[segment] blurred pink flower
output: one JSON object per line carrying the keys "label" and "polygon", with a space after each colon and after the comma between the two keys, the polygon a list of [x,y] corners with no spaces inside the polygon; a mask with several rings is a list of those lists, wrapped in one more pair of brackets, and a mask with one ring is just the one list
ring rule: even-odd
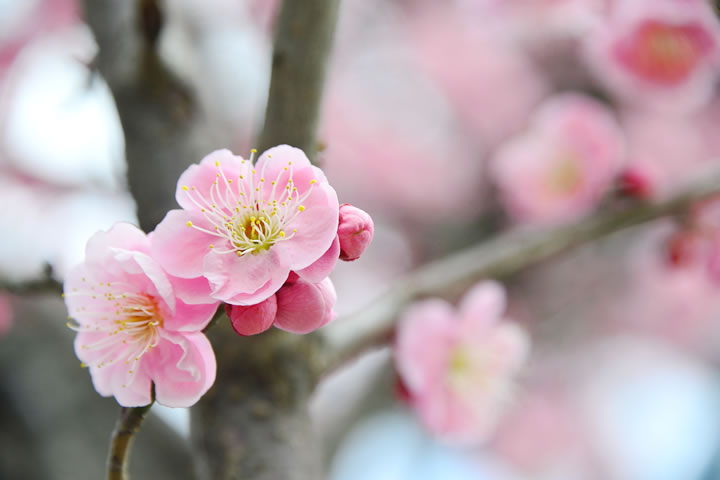
{"label": "blurred pink flower", "polygon": [[10,65],[21,50],[29,43],[38,37],[77,24],[80,19],[80,10],[76,0],[26,0],[10,6],[3,6],[3,16],[0,20],[0,78],[5,69]]}
{"label": "blurred pink flower", "polygon": [[273,295],[259,304],[247,306],[226,305],[226,312],[230,319],[234,329],[240,335],[247,336],[260,333],[268,329],[273,325],[280,329],[299,334],[305,334],[323,326],[332,321],[335,317],[333,309],[337,297],[332,283],[328,277],[317,283],[311,283],[292,273],[287,282]]}
{"label": "blurred pink flower", "polygon": [[710,172],[720,168],[720,146],[715,129],[718,121],[719,102],[714,102],[704,109],[691,115],[664,115],[636,110],[628,111],[622,115],[622,122],[627,138],[628,163],[623,175],[625,186],[629,193],[644,197],[656,199],[672,194],[686,186],[690,182],[701,178]]}
{"label": "blurred pink flower", "polygon": [[505,291],[498,283],[483,282],[471,289],[464,297],[457,311],[444,301],[437,299],[427,300],[414,304],[402,315],[398,328],[395,347],[395,361],[398,372],[409,394],[411,402],[428,429],[451,443],[472,444],[485,440],[495,425],[512,392],[512,379],[528,356],[529,339],[523,330],[511,323],[500,323],[505,307]]}
{"label": "blurred pink flower", "polygon": [[718,76],[720,45],[720,28],[709,4],[704,0],[635,0],[612,2],[608,16],[587,39],[587,51],[588,61],[600,78],[620,97],[632,103],[639,103],[663,108],[688,109],[699,107],[709,100]]}
{"label": "blurred pink flower", "polygon": [[720,298],[717,285],[713,279],[711,256],[717,230],[705,233],[700,225],[692,225],[692,220],[689,229],[678,230],[678,226],[670,222],[659,224],[650,229],[637,243],[628,256],[627,267],[627,277],[630,281],[625,294],[613,301],[614,312],[605,325],[613,332],[636,332],[661,338],[674,344],[704,351],[717,351],[717,336],[713,334],[720,311]]}
{"label": "blurred pink flower", "polygon": [[372,219],[369,214],[362,210],[349,204],[343,204],[340,208],[340,213],[338,231],[338,235],[340,250],[340,259],[347,261],[353,261],[359,258],[369,245],[372,240],[374,233],[374,224]]}
{"label": "blurred pink flower", "polygon": [[620,129],[609,110],[602,104],[590,98],[576,94],[566,94],[551,98],[538,110],[528,131],[512,139],[500,148],[493,159],[492,173],[507,209],[518,221],[543,224],[573,220],[586,214],[594,208],[610,187],[622,164],[624,146]]}
{"label": "blurred pink flower", "polygon": [[[332,247],[337,235],[339,205],[336,194],[320,169],[312,166],[302,150],[287,146],[279,146],[266,151],[255,165],[226,150],[220,150],[207,155],[200,164],[189,167],[179,179],[176,197],[183,210],[171,210],[153,233],[153,255],[170,274],[183,278],[205,277],[209,281],[214,298],[236,305],[251,305],[267,299],[284,284],[291,270],[306,276],[304,269],[319,260]],[[307,275],[313,281],[327,276],[334,265],[334,260],[310,270]]]}
{"label": "blurred pink flower", "polygon": [[12,306],[10,300],[10,295],[2,293],[0,293],[0,337],[7,333],[11,327],[13,323],[13,313]]}
{"label": "blurred pink flower", "polygon": [[203,304],[186,305],[176,294],[169,278],[156,261],[150,257],[150,241],[144,233],[130,224],[119,223],[106,232],[98,232],[87,242],[85,262],[74,268],[67,276],[64,283],[64,297],[70,315],[77,323],[68,325],[78,333],[75,340],[75,354],[89,369],[95,390],[102,396],[114,396],[120,405],[130,407],[150,404],[154,384],[155,398],[161,404],[173,407],[187,407],[196,403],[215,381],[216,365],[212,347],[202,331],[213,317],[219,303],[209,299]]}
{"label": "blurred pink flower", "polygon": [[[342,55],[336,54],[330,72],[321,128],[322,138],[328,145],[321,159],[329,178],[348,201],[388,215],[395,221],[399,219],[422,225],[436,225],[440,223],[460,223],[477,215],[483,208],[484,181],[482,155],[485,147],[481,139],[472,138],[472,132],[460,129],[459,117],[448,97],[422,69],[416,60],[416,50],[397,18],[388,14],[381,18],[372,17],[372,29],[356,28],[354,37],[340,31]],[[362,10],[366,2],[347,2],[343,8]],[[379,10],[391,9],[388,2],[375,2]],[[360,15],[350,18],[357,22],[364,20]]]}
{"label": "blurred pink flower", "polygon": [[[461,10],[444,6],[433,8],[425,8],[409,22],[410,42],[418,63],[447,97],[458,114],[468,132],[488,148],[523,128],[529,115],[549,89],[547,83],[523,52],[509,41],[504,31],[493,28],[488,19],[471,21],[464,17]],[[513,89],[505,88],[512,83]]]}

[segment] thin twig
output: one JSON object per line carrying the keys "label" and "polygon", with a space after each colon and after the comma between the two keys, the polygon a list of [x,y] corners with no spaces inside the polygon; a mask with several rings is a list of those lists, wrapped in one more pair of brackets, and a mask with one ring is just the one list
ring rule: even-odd
{"label": "thin twig", "polygon": [[390,290],[359,312],[337,320],[323,331],[332,352],[328,359],[327,372],[332,371],[367,350],[390,338],[398,315],[408,302],[424,296],[456,296],[478,280],[485,278],[500,278],[509,276],[558,254],[621,230],[663,217],[683,212],[695,202],[720,193],[720,175],[715,175],[693,185],[671,198],[657,203],[637,202],[615,211],[604,212],[573,224],[542,230],[533,230],[520,229],[501,234],[489,240],[425,265],[394,284]]}
{"label": "thin twig", "polygon": [[151,408],[152,404],[141,407],[122,407],[112,435],[107,467],[107,480],[126,480],[129,478],[127,470],[132,443],[135,435],[139,430],[144,419]]}

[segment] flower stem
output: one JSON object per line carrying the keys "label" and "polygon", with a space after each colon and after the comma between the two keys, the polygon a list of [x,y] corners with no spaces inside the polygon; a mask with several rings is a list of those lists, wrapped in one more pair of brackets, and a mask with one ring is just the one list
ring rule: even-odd
{"label": "flower stem", "polygon": [[148,405],[140,407],[122,407],[112,435],[110,448],[107,465],[107,480],[127,480],[129,477],[127,471],[131,447],[135,435],[139,430],[143,421],[152,405],[152,403]]}

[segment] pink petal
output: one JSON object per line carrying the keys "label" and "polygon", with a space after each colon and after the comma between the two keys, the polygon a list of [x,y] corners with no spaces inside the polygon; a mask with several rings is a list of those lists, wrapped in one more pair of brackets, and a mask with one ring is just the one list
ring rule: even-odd
{"label": "pink petal", "polygon": [[514,323],[504,323],[495,327],[488,348],[492,350],[492,354],[494,358],[498,359],[498,367],[503,370],[505,374],[510,374],[517,370],[525,363],[530,352],[530,339],[526,331]]}
{"label": "pink petal", "polygon": [[152,386],[150,378],[147,373],[142,370],[142,366],[138,366],[141,370],[133,376],[124,364],[114,366],[111,380],[115,399],[121,406],[128,407],[133,407],[144,406],[150,404],[152,400],[151,391]]}
{"label": "pink petal", "polygon": [[[267,150],[261,155],[256,163],[256,171],[263,174],[264,178],[273,179],[279,176],[285,171],[285,167],[292,167],[293,172],[312,167],[310,161],[302,150],[288,145],[280,145]],[[323,174],[320,172],[318,182],[327,181]]]}
{"label": "pink petal", "polygon": [[290,285],[282,288],[277,292],[277,315],[275,321],[275,327],[294,333],[301,334],[308,333],[330,322],[335,317],[332,310],[336,299],[336,294],[331,281],[327,278],[321,282],[314,284],[301,279]]}
{"label": "pink petal", "polygon": [[409,307],[401,317],[398,326],[394,352],[397,368],[410,393],[416,393],[422,391],[441,381],[445,373],[449,352],[452,347],[456,325],[455,313],[450,305],[446,301],[433,299],[419,302]]}
{"label": "pink petal", "polygon": [[[190,197],[198,201],[198,197],[210,200],[210,191],[215,181],[222,177],[216,176],[221,170],[227,179],[236,179],[242,170],[246,170],[250,165],[247,160],[242,166],[243,157],[235,156],[229,150],[223,149],[212,152],[202,159],[200,164],[193,164],[179,177],[176,193],[176,200],[181,207],[189,211],[199,212],[201,208]],[[221,192],[225,192],[225,183],[219,183]],[[215,165],[219,162],[219,167]]]}
{"label": "pink petal", "polygon": [[123,265],[126,270],[130,270],[129,265],[133,264],[138,267],[131,272],[144,275],[150,281],[152,288],[145,287],[143,292],[151,295],[157,299],[162,299],[165,304],[167,313],[173,314],[175,310],[175,297],[172,286],[165,272],[156,261],[147,255],[142,253],[127,251],[116,251],[116,260]]}
{"label": "pink petal", "polygon": [[338,261],[340,253],[340,243],[337,235],[328,250],[319,259],[309,266],[296,272],[302,278],[312,283],[317,283],[321,281],[326,277],[330,275]]}
{"label": "pink petal", "polygon": [[202,276],[203,270],[203,258],[210,250],[209,245],[213,244],[214,237],[188,226],[187,222],[203,227],[207,226],[205,220],[201,215],[181,210],[171,210],[157,226],[153,234],[152,251],[152,257],[156,259],[169,274],[183,278],[193,278]]}
{"label": "pink petal", "polygon": [[330,247],[337,235],[339,208],[336,192],[328,184],[317,184],[304,203],[305,210],[296,217],[287,227],[288,231],[296,230],[293,238],[276,244],[273,249],[281,249],[283,258],[287,259],[290,269],[296,271],[307,267],[321,257]]}
{"label": "pink petal", "polygon": [[214,353],[210,344],[205,335],[198,333],[182,334],[167,332],[163,332],[161,342],[147,354],[143,358],[147,366],[147,370],[155,384],[155,391],[156,399],[160,404],[171,407],[189,407],[196,403],[207,391],[214,382],[216,374],[216,363]]}
{"label": "pink petal", "polygon": [[467,328],[476,330],[485,328],[499,320],[505,311],[506,305],[506,294],[504,288],[499,283],[492,281],[483,281],[470,289],[463,297],[459,306],[459,311],[462,321]]}
{"label": "pink petal", "polygon": [[89,239],[86,246],[86,261],[101,264],[106,263],[106,258],[113,255],[112,249],[120,249],[136,251],[146,253],[150,253],[150,243],[145,233],[135,226],[128,223],[124,223],[120,222],[115,224],[107,231],[102,231],[98,232]]}
{"label": "pink petal", "polygon": [[277,311],[277,303],[276,296],[274,294],[264,301],[255,305],[246,306],[230,305],[226,304],[226,312],[231,321],[233,329],[241,336],[248,336],[261,333],[271,327],[275,319]]}
{"label": "pink petal", "polygon": [[178,332],[200,332],[209,324],[216,312],[220,302],[214,301],[204,304],[187,304],[177,298],[177,308],[174,316],[164,319],[163,326],[166,330]]}
{"label": "pink petal", "polygon": [[181,299],[185,304],[207,304],[215,302],[211,295],[211,288],[207,279],[203,277],[192,278],[188,279],[168,275],[174,291],[177,298]]}
{"label": "pink petal", "polygon": [[289,269],[279,257],[276,248],[272,247],[267,251],[239,256],[232,254],[220,254],[213,251],[205,257],[204,264],[205,276],[211,284],[213,297],[234,305],[249,305],[261,302],[277,291],[288,277]]}

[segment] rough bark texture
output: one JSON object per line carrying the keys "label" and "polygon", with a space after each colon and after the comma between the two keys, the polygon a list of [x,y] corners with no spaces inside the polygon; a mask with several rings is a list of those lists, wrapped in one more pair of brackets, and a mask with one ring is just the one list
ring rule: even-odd
{"label": "rough bark texture", "polygon": [[259,142],[260,151],[279,144],[289,144],[304,150],[312,160],[317,149],[316,133],[325,79],[327,60],[330,52],[338,14],[339,0],[313,0],[293,1],[285,1],[277,22],[272,64],[272,75],[265,120],[265,126]]}
{"label": "rough bark texture", "polygon": [[260,335],[244,338],[232,332],[227,318],[223,318],[209,333],[218,359],[218,373],[215,385],[192,410],[192,439],[195,451],[198,477],[203,479],[305,480],[322,478],[322,455],[308,416],[307,404],[321,369],[323,347],[314,336],[299,336],[272,329]]}
{"label": "rough bark texture", "polygon": [[165,68],[153,47],[162,23],[161,16],[154,1],[85,0],[86,18],[93,30],[100,48],[96,66],[108,83],[114,95],[125,136],[129,186],[138,206],[138,216],[142,229],[151,231],[170,209],[177,208],[174,197],[177,180],[181,172],[190,164],[197,161],[218,145],[218,140],[211,135],[204,117],[186,87]]}

